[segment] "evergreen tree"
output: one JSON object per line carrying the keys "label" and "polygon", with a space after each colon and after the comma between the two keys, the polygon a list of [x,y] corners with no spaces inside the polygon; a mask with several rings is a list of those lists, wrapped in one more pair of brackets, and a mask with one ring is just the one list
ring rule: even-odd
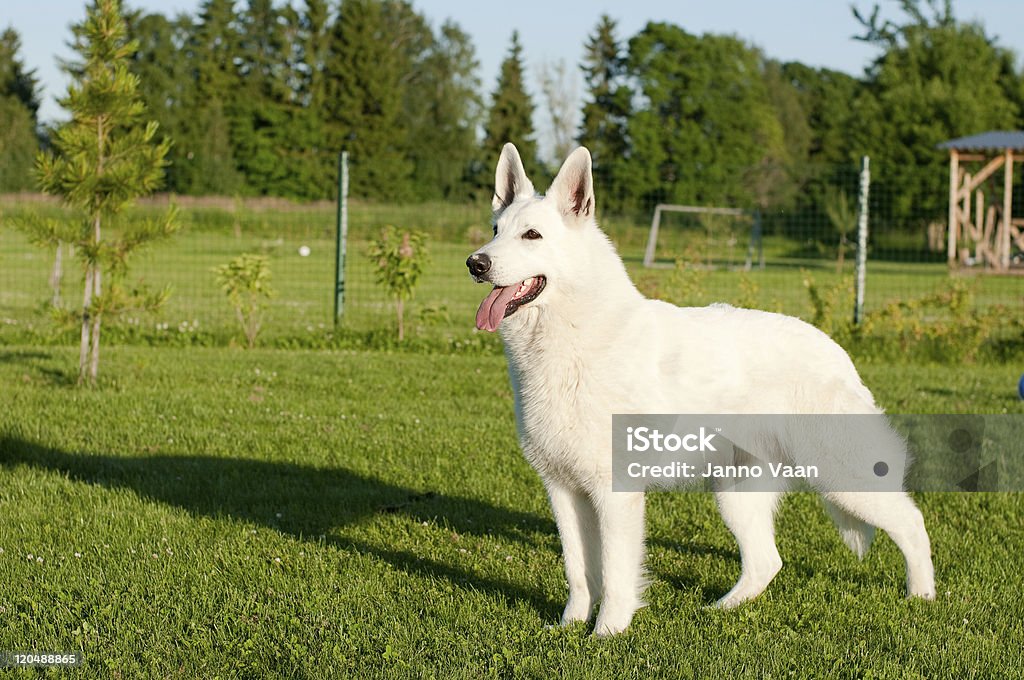
{"label": "evergreen tree", "polygon": [[631,111],[632,93],[625,84],[626,60],[616,34],[616,22],[606,14],[601,16],[593,35],[589,37],[585,45],[584,61],[581,65],[587,91],[587,99],[582,109],[582,120],[578,135],[578,142],[590,150],[593,160],[595,190],[605,196],[604,206],[614,209],[621,206],[621,198],[617,195],[616,164],[622,162],[628,153],[627,126]]}
{"label": "evergreen tree", "polygon": [[239,51],[238,20],[233,0],[205,0],[201,6],[187,49],[187,57],[195,79],[195,98],[183,138],[178,140],[180,165],[177,169],[189,194],[204,194],[232,195],[247,191],[244,176],[239,172],[231,138],[234,107],[239,95],[239,78],[235,64]]}
{"label": "evergreen tree", "polygon": [[492,96],[492,102],[488,112],[483,145],[484,161],[488,167],[493,167],[505,143],[511,142],[517,146],[528,175],[537,183],[542,172],[537,156],[537,148],[533,123],[534,103],[525,88],[522,49],[517,31],[513,31],[509,51],[501,65],[497,86]]}
{"label": "evergreen tree", "polygon": [[[119,0],[96,0],[88,6],[86,21],[73,27],[73,48],[83,61],[68,65],[74,79],[61,105],[73,113],[71,121],[56,129],[53,142],[57,155],[43,154],[38,158],[38,173],[43,191],[60,196],[79,218],[76,228],[75,253],[82,259],[85,272],[79,369],[79,383],[95,383],[98,374],[101,324],[105,315],[118,313],[134,305],[157,305],[163,298],[126,292],[122,284],[129,255],[147,242],[170,235],[175,227],[173,209],[161,220],[124,224],[111,239],[110,229],[136,197],[153,192],[161,182],[170,141],[155,143],[158,125],[154,122],[144,123],[145,108],[138,95],[139,79],[129,71],[130,59],[137,46],[127,40],[127,29],[121,14]],[[36,240],[42,241],[63,230],[53,223],[36,221]]]}
{"label": "evergreen tree", "polygon": [[7,29],[0,36],[0,191],[18,191],[28,189],[33,185],[31,174],[34,158],[39,146],[37,134],[37,112],[39,105],[36,80],[33,72],[27,70],[18,56],[20,49],[20,38],[13,29]]}
{"label": "evergreen tree", "polygon": [[292,47],[285,31],[284,12],[275,8],[272,0],[250,0],[239,18],[237,66],[239,70],[239,95],[233,99],[231,122],[231,140],[235,160],[249,187],[257,194],[301,195],[302,189],[292,184],[291,164],[288,153],[292,131],[292,94],[288,61]]}
{"label": "evergreen tree", "polygon": [[[158,139],[186,140],[197,98],[192,67],[183,48],[189,41],[193,27],[187,15],[171,20],[160,14],[145,14],[134,12],[125,17],[130,38],[139,45],[131,61],[131,71],[139,77],[139,95],[150,114],[159,124]],[[191,189],[190,180],[184,171],[189,164],[187,143],[172,146],[167,158],[168,162],[165,185],[168,190],[185,193]]]}
{"label": "evergreen tree", "polygon": [[37,117],[39,105],[38,86],[37,79],[33,70],[27,70],[23,62],[18,56],[21,46],[20,35],[12,28],[7,28],[0,35],[0,96],[12,96],[29,111],[34,124],[38,122]]}
{"label": "evergreen tree", "polygon": [[390,200],[401,200],[410,197],[412,164],[407,159],[404,147],[406,136],[401,125],[403,97],[403,37],[390,32],[381,0],[345,0],[331,27],[330,49],[324,63],[324,79],[326,84],[325,121],[325,138],[331,151],[349,150],[352,167],[351,192],[357,196]]}
{"label": "evergreen tree", "polygon": [[336,186],[336,152],[328,147],[323,115],[327,98],[327,89],[324,74],[324,62],[328,54],[330,41],[329,8],[327,0],[306,0],[303,11],[298,15],[295,37],[296,63],[293,72],[295,94],[294,125],[294,137],[290,140],[296,178],[305,188],[304,195],[311,198],[325,198],[332,195]]}

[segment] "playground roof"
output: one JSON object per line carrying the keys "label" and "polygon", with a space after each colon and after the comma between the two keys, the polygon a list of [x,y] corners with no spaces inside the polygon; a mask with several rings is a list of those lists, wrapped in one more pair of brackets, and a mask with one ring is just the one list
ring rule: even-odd
{"label": "playground roof", "polygon": [[1010,149],[1015,150],[1024,150],[1024,131],[989,131],[978,134],[951,140],[939,144],[937,148],[961,150],[985,150],[985,151]]}

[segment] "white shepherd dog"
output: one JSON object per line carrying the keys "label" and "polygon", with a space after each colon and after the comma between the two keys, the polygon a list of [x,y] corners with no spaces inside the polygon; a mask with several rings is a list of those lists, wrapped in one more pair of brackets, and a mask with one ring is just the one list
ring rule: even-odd
{"label": "white shepherd dog", "polygon": [[[591,159],[586,148],[577,148],[564,163],[546,196],[537,195],[514,145],[506,143],[496,168],[494,238],[470,256],[466,263],[474,280],[495,285],[477,310],[477,328],[501,331],[506,350],[520,441],[525,457],[538,471],[548,492],[562,543],[569,595],[561,624],[589,620],[600,600],[595,633],[602,636],[624,631],[643,602],[644,576],[644,494],[612,491],[612,413],[881,414],[847,354],[825,334],[796,318],[721,305],[704,308],[682,308],[644,297],[631,282],[619,256],[595,222]],[[889,534],[905,556],[909,596],[933,599],[935,590],[929,540],[920,511],[905,492],[838,491],[818,488],[846,543],[860,556],[868,549],[875,526]],[[775,544],[773,515],[781,492],[725,492],[716,494],[721,515],[738,542],[742,564],[740,580],[717,604],[732,608],[761,594],[783,565]],[[811,453],[831,460],[851,453],[853,436]]]}

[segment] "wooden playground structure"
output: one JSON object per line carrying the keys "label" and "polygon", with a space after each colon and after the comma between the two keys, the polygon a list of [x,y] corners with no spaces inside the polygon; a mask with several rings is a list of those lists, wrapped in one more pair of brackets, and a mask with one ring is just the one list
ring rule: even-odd
{"label": "wooden playground structure", "polygon": [[[998,273],[1008,273],[1014,265],[1013,250],[1024,251],[1024,215],[1013,218],[1013,177],[1014,163],[1024,161],[1024,131],[991,131],[945,142],[938,147],[949,150],[949,206],[947,240],[947,259],[950,267],[979,265]],[[994,175],[1002,169],[1001,192]]]}

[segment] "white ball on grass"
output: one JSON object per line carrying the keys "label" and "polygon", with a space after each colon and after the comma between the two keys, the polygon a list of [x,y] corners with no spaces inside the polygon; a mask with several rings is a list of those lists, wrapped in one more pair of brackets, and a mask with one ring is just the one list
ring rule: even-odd
{"label": "white ball on grass", "polygon": [[303,257],[306,257],[310,255],[311,251],[309,247],[305,245],[299,247],[298,254]]}

